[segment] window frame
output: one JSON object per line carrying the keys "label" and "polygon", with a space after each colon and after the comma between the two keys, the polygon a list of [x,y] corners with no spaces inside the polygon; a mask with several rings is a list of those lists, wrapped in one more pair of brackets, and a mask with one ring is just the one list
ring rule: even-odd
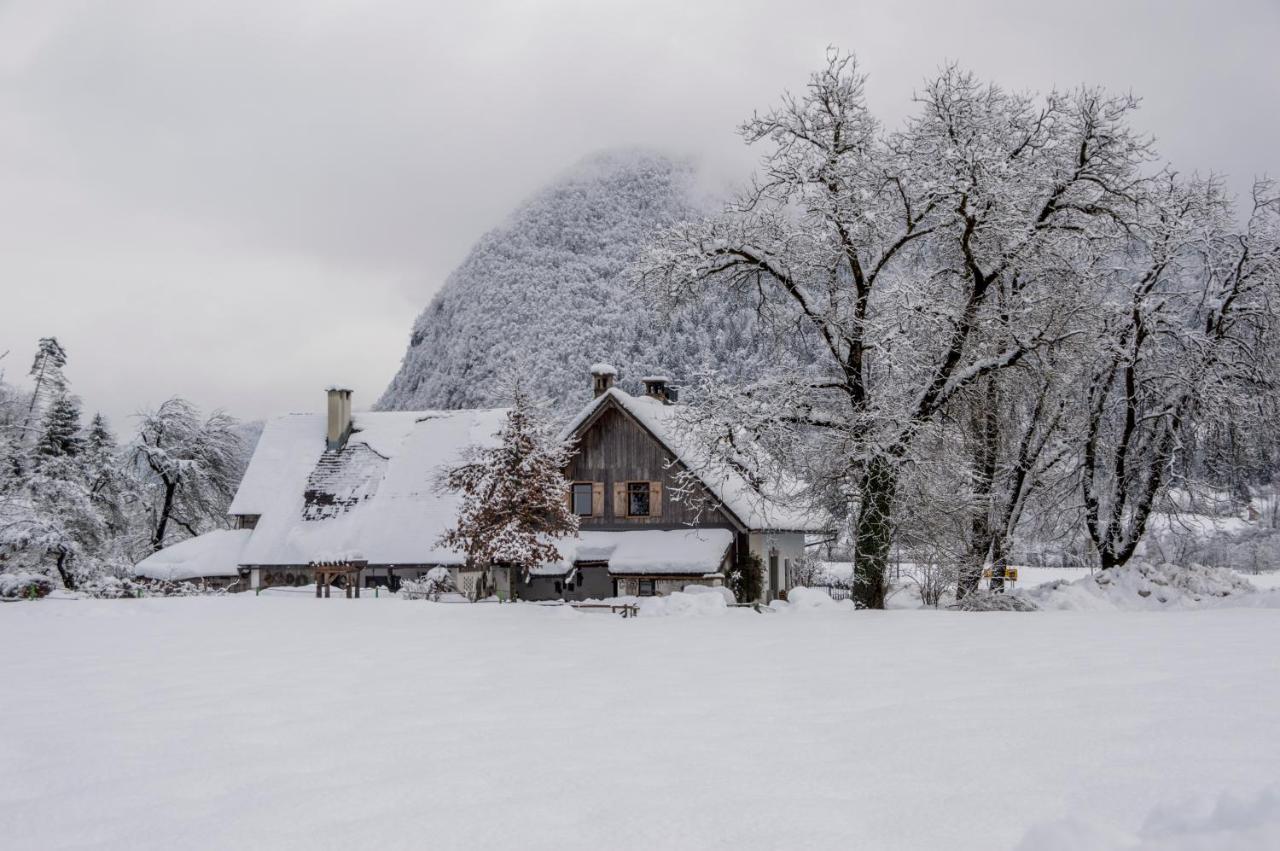
{"label": "window frame", "polygon": [[[626,517],[652,517],[651,481],[626,481],[625,485],[626,507]],[[632,511],[633,487],[637,496],[643,496],[646,509],[644,513],[637,513]]]}
{"label": "window frame", "polygon": [[[648,597],[657,596],[656,589],[656,580],[652,578],[641,578],[637,580],[637,596],[644,597]],[[646,582],[648,586],[648,592],[645,592]]]}
{"label": "window frame", "polygon": [[[594,483],[589,481],[572,481],[570,491],[570,507],[575,516],[582,517],[591,517],[595,516],[594,507]],[[588,511],[586,513],[582,513],[577,510],[577,506],[578,488],[585,487]]]}

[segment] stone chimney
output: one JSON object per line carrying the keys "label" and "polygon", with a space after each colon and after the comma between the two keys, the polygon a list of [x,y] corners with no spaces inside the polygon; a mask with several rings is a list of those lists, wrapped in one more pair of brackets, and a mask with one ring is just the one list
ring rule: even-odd
{"label": "stone chimney", "polygon": [[645,389],[645,395],[658,400],[665,404],[672,404],[677,400],[676,388],[670,386],[671,378],[664,376],[646,376],[641,379]]}
{"label": "stone chimney", "polygon": [[338,387],[330,387],[327,391],[327,450],[340,450],[345,444],[351,432],[352,427],[351,390]]}
{"label": "stone chimney", "polygon": [[599,397],[615,385],[617,369],[608,363],[597,363],[591,366],[590,371],[593,378],[593,389],[595,397]]}

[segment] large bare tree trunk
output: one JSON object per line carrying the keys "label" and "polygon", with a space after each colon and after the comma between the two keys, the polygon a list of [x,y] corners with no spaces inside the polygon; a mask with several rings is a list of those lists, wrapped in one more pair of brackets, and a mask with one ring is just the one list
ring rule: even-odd
{"label": "large bare tree trunk", "polygon": [[888,590],[887,567],[893,532],[891,523],[898,473],[895,458],[880,453],[870,460],[862,477],[861,498],[855,529],[856,548],[854,570],[854,599],[860,606],[873,609],[884,609]]}
{"label": "large bare tree trunk", "polygon": [[167,527],[173,513],[177,484],[165,479],[164,484],[164,497],[157,521],[156,527],[153,532],[151,544],[152,551],[157,552],[163,548]]}
{"label": "large bare tree trunk", "polygon": [[69,571],[67,566],[68,554],[67,550],[60,548],[57,555],[56,568],[60,578],[65,588],[69,590],[76,590],[77,584],[74,575]]}
{"label": "large bare tree trunk", "polygon": [[[972,449],[972,494],[969,547],[957,584],[957,598],[962,599],[965,595],[978,589],[982,573],[996,533],[992,523],[994,483],[998,458],[999,428],[998,406],[999,402],[995,379],[989,377],[984,383],[981,394],[969,407]],[[993,570],[991,586],[993,590],[1003,585]]]}

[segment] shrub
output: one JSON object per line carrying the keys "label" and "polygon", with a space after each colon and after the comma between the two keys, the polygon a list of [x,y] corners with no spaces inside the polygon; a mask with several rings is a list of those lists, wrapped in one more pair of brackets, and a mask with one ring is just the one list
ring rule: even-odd
{"label": "shrub", "polygon": [[12,600],[23,599],[39,599],[49,594],[55,588],[55,583],[47,575],[22,571],[0,574],[0,599]]}
{"label": "shrub", "polygon": [[993,593],[988,591],[980,590],[968,594],[954,606],[962,611],[982,612],[987,611],[1011,611],[1022,612],[1037,611],[1039,607],[1030,601],[1016,594]]}
{"label": "shrub", "polygon": [[400,593],[403,598],[412,600],[423,599],[434,601],[438,601],[442,595],[455,592],[456,588],[451,572],[447,568],[441,567],[433,567],[425,576],[415,580],[404,580],[401,584]]}
{"label": "shrub", "polygon": [[761,598],[763,591],[763,563],[759,556],[753,552],[748,551],[739,557],[738,563],[730,572],[728,578],[728,584],[737,600],[744,603],[754,602]]}

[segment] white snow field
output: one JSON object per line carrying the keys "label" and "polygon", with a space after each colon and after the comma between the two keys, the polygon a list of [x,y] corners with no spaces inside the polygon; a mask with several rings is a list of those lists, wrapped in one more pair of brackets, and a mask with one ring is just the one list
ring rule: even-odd
{"label": "white snow field", "polygon": [[0,847],[7,849],[689,848],[1054,849],[1273,849],[1280,840],[1280,611],[1247,607],[1199,611],[982,613],[718,610],[718,616],[634,618],[531,605],[451,605],[393,599],[327,600],[287,594],[131,600],[49,600],[0,605]]}

